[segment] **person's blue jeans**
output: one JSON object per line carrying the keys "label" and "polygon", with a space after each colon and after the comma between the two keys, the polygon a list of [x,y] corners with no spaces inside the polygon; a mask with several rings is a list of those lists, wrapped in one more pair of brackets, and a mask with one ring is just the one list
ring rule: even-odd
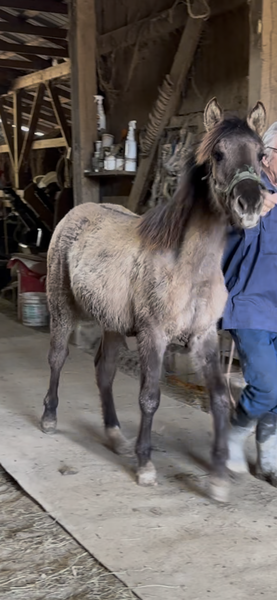
{"label": "person's blue jeans", "polygon": [[238,329],[232,329],[230,332],[234,340],[239,355],[242,371],[247,385],[243,391],[239,403],[239,405],[250,419],[255,419],[259,418],[264,414],[271,411],[277,414],[277,333],[262,330]]}

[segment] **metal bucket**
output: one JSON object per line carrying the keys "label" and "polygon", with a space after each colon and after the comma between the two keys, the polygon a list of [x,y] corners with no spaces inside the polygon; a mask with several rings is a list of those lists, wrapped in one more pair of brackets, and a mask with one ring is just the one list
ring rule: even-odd
{"label": "metal bucket", "polygon": [[48,325],[49,319],[49,314],[48,310],[46,293],[42,292],[26,292],[21,294],[20,295],[20,312],[22,317],[22,321],[23,325],[27,326],[36,327],[43,327]]}

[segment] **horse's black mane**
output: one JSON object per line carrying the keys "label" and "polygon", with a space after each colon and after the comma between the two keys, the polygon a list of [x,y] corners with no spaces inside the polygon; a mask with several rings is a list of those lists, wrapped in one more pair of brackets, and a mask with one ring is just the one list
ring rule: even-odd
{"label": "horse's black mane", "polygon": [[189,156],[184,167],[184,174],[176,191],[172,199],[168,202],[149,210],[142,218],[138,226],[139,233],[141,238],[144,243],[152,248],[163,249],[178,249],[183,241],[184,233],[192,208],[196,201],[209,198],[209,188],[207,179],[209,174],[210,158],[215,144],[222,138],[233,134],[250,136],[257,141],[261,141],[259,137],[249,126],[246,120],[243,120],[236,116],[231,116],[222,120],[209,132],[205,134],[201,142],[197,145],[195,149]]}
{"label": "horse's black mane", "polygon": [[178,249],[183,240],[185,226],[187,222],[193,205],[196,198],[206,198],[209,192],[208,189],[207,177],[208,172],[206,164],[202,165],[197,165],[195,155],[193,152],[188,158],[185,164],[184,174],[176,191],[172,199],[164,204],[159,205],[148,211],[142,218],[138,226],[140,237],[145,244],[153,248],[162,249]]}

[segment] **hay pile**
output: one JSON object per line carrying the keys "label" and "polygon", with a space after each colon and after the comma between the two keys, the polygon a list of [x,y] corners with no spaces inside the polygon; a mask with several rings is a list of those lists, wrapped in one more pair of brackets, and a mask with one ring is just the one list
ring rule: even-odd
{"label": "hay pile", "polygon": [[105,569],[34,502],[30,499],[8,475],[0,468],[0,597],[9,600],[135,600],[133,593],[127,588],[112,574]]}

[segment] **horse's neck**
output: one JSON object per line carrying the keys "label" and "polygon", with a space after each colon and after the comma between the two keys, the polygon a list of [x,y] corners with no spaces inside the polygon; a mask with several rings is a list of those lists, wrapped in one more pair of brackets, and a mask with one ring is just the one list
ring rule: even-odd
{"label": "horse's neck", "polygon": [[180,254],[181,262],[188,260],[188,256],[192,258],[196,268],[203,260],[206,262],[210,256],[210,263],[216,267],[221,264],[225,243],[227,227],[226,218],[218,213],[214,207],[211,199],[205,198],[194,204],[184,238]]}

